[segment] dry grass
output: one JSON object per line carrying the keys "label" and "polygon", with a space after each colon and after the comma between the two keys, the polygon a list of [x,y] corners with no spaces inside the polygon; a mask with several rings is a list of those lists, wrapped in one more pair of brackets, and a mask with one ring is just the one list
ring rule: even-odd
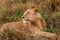
{"label": "dry grass", "polygon": [[[35,0],[0,0],[0,26],[5,23],[15,21],[19,21],[21,16],[23,15],[24,11],[32,6],[38,6],[39,8],[39,10],[42,16],[43,16],[47,23],[47,27],[50,28],[47,30],[52,29],[56,31],[56,32],[60,34],[60,1],[58,0],[37,0],[39,1]],[[48,31],[51,32],[51,31],[52,30]]]}

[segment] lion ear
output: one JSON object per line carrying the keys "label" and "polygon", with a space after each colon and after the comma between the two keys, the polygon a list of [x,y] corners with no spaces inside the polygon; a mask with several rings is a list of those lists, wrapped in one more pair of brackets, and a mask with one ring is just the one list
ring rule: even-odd
{"label": "lion ear", "polygon": [[32,6],[31,9],[34,9],[36,7]]}
{"label": "lion ear", "polygon": [[30,8],[34,10],[34,12],[38,12],[39,11],[39,7],[35,7],[33,6]]}
{"label": "lion ear", "polygon": [[39,11],[38,8],[35,8],[34,11],[37,12]]}

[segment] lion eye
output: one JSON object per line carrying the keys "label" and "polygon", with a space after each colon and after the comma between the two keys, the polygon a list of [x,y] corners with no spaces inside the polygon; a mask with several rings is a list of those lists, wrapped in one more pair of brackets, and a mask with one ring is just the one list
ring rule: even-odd
{"label": "lion eye", "polygon": [[31,12],[26,12],[29,13]]}

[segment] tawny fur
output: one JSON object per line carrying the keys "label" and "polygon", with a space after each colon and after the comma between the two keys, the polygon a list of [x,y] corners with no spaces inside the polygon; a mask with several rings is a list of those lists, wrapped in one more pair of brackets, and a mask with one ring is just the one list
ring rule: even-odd
{"label": "tawny fur", "polygon": [[1,26],[5,28],[8,27],[9,29],[9,27],[13,28],[22,27],[27,27],[25,28],[31,27],[31,23],[27,21],[23,22],[25,21],[21,21],[17,22],[10,22],[3,25]]}
{"label": "tawny fur", "polygon": [[35,7],[31,7],[33,8],[30,8],[26,11],[25,12],[22,17],[22,19],[27,20],[31,22],[33,22],[32,26],[34,24],[42,30],[44,30],[46,27],[46,22],[42,16],[40,14],[38,10],[39,9]]}

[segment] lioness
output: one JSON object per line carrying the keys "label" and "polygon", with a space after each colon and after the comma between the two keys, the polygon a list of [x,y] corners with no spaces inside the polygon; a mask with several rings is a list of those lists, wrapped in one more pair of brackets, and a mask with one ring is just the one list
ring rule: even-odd
{"label": "lioness", "polygon": [[29,21],[33,24],[31,25],[34,25],[40,28],[40,30],[44,30],[46,27],[46,22],[42,16],[40,14],[37,7],[33,7],[29,8],[27,11],[26,10],[24,14],[21,18],[25,20]]}

